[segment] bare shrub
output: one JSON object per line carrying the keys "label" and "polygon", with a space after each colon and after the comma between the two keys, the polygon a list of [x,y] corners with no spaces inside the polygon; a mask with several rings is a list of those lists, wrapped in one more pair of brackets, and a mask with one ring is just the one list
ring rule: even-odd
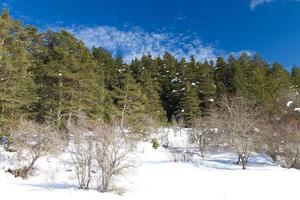
{"label": "bare shrub", "polygon": [[122,132],[116,125],[112,125],[106,124],[98,120],[93,126],[92,130],[96,137],[96,154],[95,158],[98,164],[99,169],[101,172],[99,191],[102,192],[114,191],[118,190],[114,183],[115,178],[119,176],[124,174],[129,168],[133,167],[133,163],[129,159],[128,155],[132,149],[130,145],[127,141]]}
{"label": "bare shrub", "polygon": [[73,162],[78,183],[80,189],[88,189],[91,181],[92,163],[94,158],[95,148],[95,138],[93,134],[89,130],[89,123],[86,115],[80,112],[77,116],[77,121],[72,123],[70,121],[67,125],[67,128],[70,134],[71,138],[71,142],[69,150],[71,155],[72,161]]}
{"label": "bare shrub", "polygon": [[223,128],[221,129],[222,133],[222,138],[229,146],[233,150],[238,154],[238,160],[237,165],[241,160],[243,169],[246,169],[248,158],[251,152],[255,151],[257,149],[257,145],[260,145],[261,140],[260,135],[262,130],[257,129],[260,119],[261,121],[261,110],[257,107],[252,102],[248,101],[241,97],[234,97],[229,99],[225,97],[220,103],[220,108],[217,121]]}
{"label": "bare shrub", "polygon": [[291,122],[291,123],[285,125],[286,130],[285,133],[286,135],[283,141],[282,140],[283,154],[283,158],[285,162],[286,167],[290,168],[294,168],[299,169],[300,167],[300,134],[299,123],[297,122]]}
{"label": "bare shrub", "polygon": [[216,121],[217,117],[215,112],[210,112],[212,113],[208,116],[204,116],[195,120],[193,124],[193,128],[190,133],[189,136],[189,142],[197,145],[201,157],[204,158],[204,154],[206,150],[209,145],[214,143],[216,138],[217,138],[217,133],[218,129],[216,125]]}
{"label": "bare shrub", "polygon": [[265,131],[263,135],[266,149],[266,153],[271,156],[274,161],[279,161],[283,167],[292,168],[300,168],[300,127],[299,116],[300,98],[298,90],[294,88],[292,88],[285,90],[281,91],[277,100],[276,106],[278,110],[277,114],[274,120],[269,120],[263,127]]}
{"label": "bare shrub", "polygon": [[284,167],[291,168],[295,168],[299,169],[300,167],[300,122],[295,116],[288,114],[284,116],[279,120],[278,120],[274,130],[275,130],[274,138],[273,139],[274,145],[276,148],[276,154]]}
{"label": "bare shrub", "polygon": [[300,106],[300,99],[299,90],[295,88],[288,88],[290,89],[285,89],[279,92],[278,98],[276,99],[276,103],[275,103],[277,111],[279,115],[280,116],[284,115],[288,113],[299,112],[298,110]]}
{"label": "bare shrub", "polygon": [[169,142],[170,144],[169,139],[169,134],[171,129],[169,128],[162,127],[160,130],[162,134],[161,133],[160,141],[160,145],[161,143],[164,148],[168,148],[169,146]]}
{"label": "bare shrub", "polygon": [[277,161],[278,157],[280,153],[281,138],[279,136],[277,131],[276,131],[279,121],[280,120],[274,120],[269,118],[271,117],[269,117],[264,120],[261,121],[258,126],[258,130],[264,130],[260,132],[261,144],[260,142],[261,145],[259,149],[262,153],[264,153],[269,156],[270,156],[273,161]]}
{"label": "bare shrub", "polygon": [[10,133],[12,141],[12,148],[16,150],[16,157],[18,161],[20,166],[16,169],[12,170],[7,170],[17,177],[27,178],[32,171],[37,160],[42,157],[50,153],[55,153],[60,145],[60,137],[58,131],[49,123],[41,124],[31,121],[25,120],[21,120],[16,127],[11,129]]}
{"label": "bare shrub", "polygon": [[189,162],[191,161],[193,156],[193,152],[191,152],[189,148],[185,147],[187,148],[182,147],[184,148],[176,147],[172,147],[168,148],[168,149],[171,161],[176,162]]}
{"label": "bare shrub", "polygon": [[128,154],[132,151],[133,143],[127,142],[126,133],[118,126],[114,124],[113,125],[105,123],[102,121],[89,121],[84,113],[78,113],[76,117],[76,122],[68,123],[67,127],[71,136],[70,153],[74,164],[80,190],[81,189],[88,189],[92,180],[92,175],[93,171],[99,172],[100,177],[98,190],[101,192],[116,191],[119,189],[114,184],[115,178],[125,173],[127,169],[133,166],[133,162],[128,159],[129,158]]}

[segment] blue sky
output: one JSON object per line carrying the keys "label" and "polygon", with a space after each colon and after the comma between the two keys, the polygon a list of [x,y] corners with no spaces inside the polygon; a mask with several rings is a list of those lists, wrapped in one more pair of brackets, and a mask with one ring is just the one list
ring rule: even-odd
{"label": "blue sky", "polygon": [[127,61],[136,56],[140,56],[144,53],[150,52],[156,56],[166,51],[170,51],[178,57],[195,55],[198,60],[213,59],[219,55],[238,54],[243,51],[251,53],[257,52],[270,62],[279,62],[289,67],[295,64],[300,67],[300,0],[167,0],[37,0],[0,0],[0,6],[9,8],[13,16],[28,23],[38,26],[42,29],[50,28],[57,29],[63,28],[71,31],[89,46],[102,46],[117,54],[122,54]]}

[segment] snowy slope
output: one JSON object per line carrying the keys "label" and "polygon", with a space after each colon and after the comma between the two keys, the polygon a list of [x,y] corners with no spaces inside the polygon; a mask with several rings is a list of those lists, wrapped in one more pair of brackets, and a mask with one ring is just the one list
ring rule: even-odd
{"label": "snowy slope", "polygon": [[[195,157],[191,163],[177,163],[171,162],[169,153],[163,148],[154,150],[149,143],[144,142],[139,144],[136,156],[139,160],[139,164],[134,173],[129,174],[125,177],[121,178],[120,182],[128,191],[122,196],[110,193],[102,194],[97,192],[93,189],[86,191],[76,189],[76,179],[72,171],[72,167],[68,159],[68,154],[63,154],[55,158],[47,157],[38,162],[38,170],[35,176],[27,180],[16,178],[4,172],[3,166],[7,164],[8,157],[12,156],[0,149],[0,180],[1,196],[10,197],[10,199],[41,199],[45,200],[49,199],[80,200],[84,199],[91,200],[95,199],[114,200],[123,199],[128,200],[179,199],[230,200],[245,199],[243,200],[270,199],[299,199],[298,182],[300,179],[300,171],[284,169],[274,164],[266,157],[256,155],[251,158],[248,170],[241,170],[241,167],[231,163],[236,159],[234,154],[226,153],[210,154],[206,159],[202,159]],[[184,136],[173,136],[169,138],[180,141],[179,137],[184,138]]]}

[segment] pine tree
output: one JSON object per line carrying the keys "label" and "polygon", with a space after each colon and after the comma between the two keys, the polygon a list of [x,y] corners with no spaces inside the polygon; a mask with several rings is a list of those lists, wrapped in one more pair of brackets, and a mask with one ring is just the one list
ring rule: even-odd
{"label": "pine tree", "polygon": [[147,98],[147,102],[145,106],[145,110],[148,116],[152,119],[154,123],[160,124],[165,123],[166,119],[166,114],[162,106],[162,102],[161,102],[158,90],[158,86],[154,80],[149,77],[145,77],[145,80],[142,86],[144,89],[145,94]]}
{"label": "pine tree", "polygon": [[50,119],[56,121],[58,125],[75,113],[79,110],[85,112],[92,117],[96,118],[100,117],[103,112],[103,100],[105,95],[104,92],[102,79],[96,63],[93,59],[90,53],[83,43],[74,38],[71,34],[65,31],[57,32],[48,31],[44,36],[47,51],[43,52],[42,61],[43,64],[39,66],[35,69],[36,79],[35,77],[36,83],[39,87],[38,92],[39,99],[37,105],[39,112],[39,116],[40,120]]}
{"label": "pine tree", "polygon": [[[132,62],[137,65],[136,67],[140,68],[140,72],[137,76],[137,82],[141,84],[142,87],[147,98],[147,101],[145,105],[145,112],[147,113],[148,119],[152,124],[160,125],[166,121],[166,114],[162,106],[162,103],[159,94],[159,82],[155,80],[156,74],[153,60],[150,54],[146,55],[148,56],[143,56],[139,62],[136,60]],[[133,70],[132,67],[133,63],[130,68]]]}
{"label": "pine tree", "polygon": [[276,101],[278,98],[280,94],[284,90],[291,88],[292,84],[291,78],[287,70],[284,69],[283,66],[277,63],[274,63],[271,68],[270,71],[270,73],[267,78],[267,83],[266,85],[270,100],[271,103],[268,105],[267,110],[272,114],[278,112],[278,108],[276,105]]}
{"label": "pine tree", "polygon": [[268,63],[267,63],[261,59],[261,58],[257,53],[253,58],[250,64],[250,66],[251,70],[249,70],[247,78],[247,83],[248,83],[247,87],[248,93],[248,99],[253,100],[260,104],[265,106],[270,103],[270,96],[268,93],[267,77],[270,72],[269,69]]}
{"label": "pine tree", "polygon": [[230,94],[235,95],[241,95],[246,90],[245,85],[245,79],[243,69],[241,66],[240,62],[232,55],[230,55],[228,59],[227,65],[228,83],[227,89]]}
{"label": "pine tree", "polygon": [[291,77],[289,73],[281,64],[275,63],[274,63],[270,71],[271,71],[271,77],[273,84],[274,90],[278,92],[282,90],[282,89],[286,89],[291,87],[292,85]]}
{"label": "pine tree", "polygon": [[103,86],[102,89],[102,93],[103,99],[102,97],[103,105],[103,119],[108,122],[112,122],[114,120],[117,110],[112,98],[113,88],[119,86],[119,76],[120,72],[115,70],[114,71],[115,61],[111,53],[104,49],[100,47],[98,48],[94,48],[92,49],[92,53],[93,57],[97,64],[96,70],[97,72],[97,76],[100,87]]}
{"label": "pine tree", "polygon": [[177,70],[178,64],[178,62],[176,58],[169,53],[165,53],[162,61],[160,64],[160,70],[159,72],[161,77],[160,80],[160,88],[161,86],[160,94],[163,104],[165,111],[166,109],[168,121],[170,122],[176,118],[178,105],[180,98],[180,90],[182,89],[181,84],[183,80],[181,80]]}
{"label": "pine tree", "polygon": [[216,88],[216,92],[218,96],[219,97],[220,97],[224,96],[227,92],[227,78],[226,67],[226,63],[222,57],[218,57],[216,62],[215,75]]}
{"label": "pine tree", "polygon": [[32,109],[31,106],[36,99],[35,92],[35,86],[33,80],[32,74],[30,71],[33,66],[31,62],[32,58],[30,53],[27,48],[29,44],[25,29],[20,21],[15,21],[9,14],[8,10],[4,10],[0,18],[0,68],[0,128],[7,129],[14,121],[23,116],[28,118]]}
{"label": "pine tree", "polygon": [[216,87],[214,79],[214,70],[212,65],[211,65],[206,61],[202,64],[198,63],[197,66],[197,79],[192,82],[192,86],[196,87],[201,101],[201,108],[203,112],[203,113],[207,113],[209,109],[213,106],[215,100],[216,94]]}
{"label": "pine tree", "polygon": [[125,64],[121,57],[115,57],[109,52],[101,47],[90,50],[74,36],[66,31],[56,31],[39,32],[37,28],[29,26],[25,26],[20,22],[13,19],[6,9],[0,17],[0,129],[5,131],[15,121],[22,117],[36,120],[41,123],[48,119],[55,121],[63,127],[65,121],[80,110],[87,113],[90,118],[97,119],[101,118],[108,122],[112,122],[116,118],[120,118],[124,128],[130,128],[140,133],[144,131],[147,120],[160,124],[166,120],[170,121],[183,119],[186,125],[190,126],[194,118],[204,115],[214,105],[214,101],[225,95],[240,96],[255,102],[267,110],[271,115],[279,111],[275,104],[282,91],[300,86],[300,71],[298,67],[293,68],[291,74],[283,65],[276,63],[270,65],[258,55],[250,56],[244,52],[239,58],[230,56],[226,62],[223,57],[218,57],[216,63],[206,61],[201,64],[192,56],[188,62],[185,57],[179,60],[173,55],[167,52],[161,57],[154,58],[149,54],[133,60],[130,65]]}
{"label": "pine tree", "polygon": [[146,121],[145,109],[146,97],[138,83],[136,83],[129,70],[126,70],[123,75],[122,88],[115,88],[114,96],[112,97],[118,108],[118,116],[120,120],[120,125],[122,130],[126,130],[124,129],[127,128],[131,131],[136,133],[143,134],[145,130],[145,119]]}
{"label": "pine tree", "polygon": [[200,106],[199,107],[200,101],[196,92],[195,87],[194,89],[189,81],[187,81],[184,88],[182,97],[179,106],[180,104],[180,113],[178,114],[179,118],[183,119],[186,126],[191,126],[194,120],[198,117],[200,117],[201,113]]}
{"label": "pine tree", "polygon": [[92,54],[94,58],[97,62],[98,64],[98,68],[101,68],[103,72],[105,87],[109,90],[111,90],[115,87],[116,87],[120,86],[120,82],[119,75],[120,77],[120,72],[123,71],[123,62],[121,58],[117,57],[118,58],[113,58],[112,54],[106,50],[100,47],[98,48],[93,48],[92,50]]}
{"label": "pine tree", "polygon": [[292,69],[292,73],[291,74],[293,83],[295,87],[299,89],[300,87],[300,69],[298,67],[294,66]]}

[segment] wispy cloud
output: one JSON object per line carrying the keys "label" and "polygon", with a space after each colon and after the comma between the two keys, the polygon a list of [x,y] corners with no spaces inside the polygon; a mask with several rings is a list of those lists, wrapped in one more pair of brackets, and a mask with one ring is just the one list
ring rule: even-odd
{"label": "wispy cloud", "polygon": [[115,55],[122,55],[125,62],[130,62],[134,57],[139,58],[144,54],[150,53],[154,56],[161,56],[167,51],[179,58],[183,57],[188,58],[193,55],[197,60],[202,61],[206,59],[209,60],[215,60],[217,56],[221,54],[221,50],[218,49],[209,44],[203,43],[198,37],[188,36],[183,34],[175,35],[171,33],[155,32],[147,32],[137,27],[121,30],[112,26],[99,26],[93,27],[76,26],[67,29],[71,32],[78,38],[84,42],[89,47],[96,46],[96,47],[100,46],[110,51]]}
{"label": "wispy cloud", "polygon": [[5,8],[11,8],[10,2],[6,1],[2,1],[0,0],[0,6],[2,9]]}
{"label": "wispy cloud", "polygon": [[266,5],[276,1],[280,1],[284,3],[287,2],[300,2],[300,0],[251,0],[250,4],[250,8],[253,10],[257,9],[256,8],[256,7]]}
{"label": "wispy cloud", "polygon": [[140,58],[144,55],[149,53],[154,57],[160,57],[167,51],[179,59],[184,58],[189,60],[193,56],[198,61],[210,60],[215,61],[218,56],[222,56],[226,58],[230,55],[239,56],[243,53],[246,53],[251,56],[257,52],[250,50],[242,50],[234,52],[226,51],[211,44],[205,43],[193,34],[180,34],[176,35],[168,32],[147,32],[139,27],[133,27],[121,29],[113,26],[93,26],[95,27],[79,26],[65,27],[55,24],[47,27],[47,29],[51,29],[57,31],[64,29],[75,35],[75,37],[84,42],[89,48],[94,47],[101,47],[107,49],[115,56],[120,55],[126,63],[130,63],[133,58]]}
{"label": "wispy cloud", "polygon": [[255,10],[256,7],[268,4],[274,1],[275,0],[251,0],[250,4],[250,8],[253,10]]}

